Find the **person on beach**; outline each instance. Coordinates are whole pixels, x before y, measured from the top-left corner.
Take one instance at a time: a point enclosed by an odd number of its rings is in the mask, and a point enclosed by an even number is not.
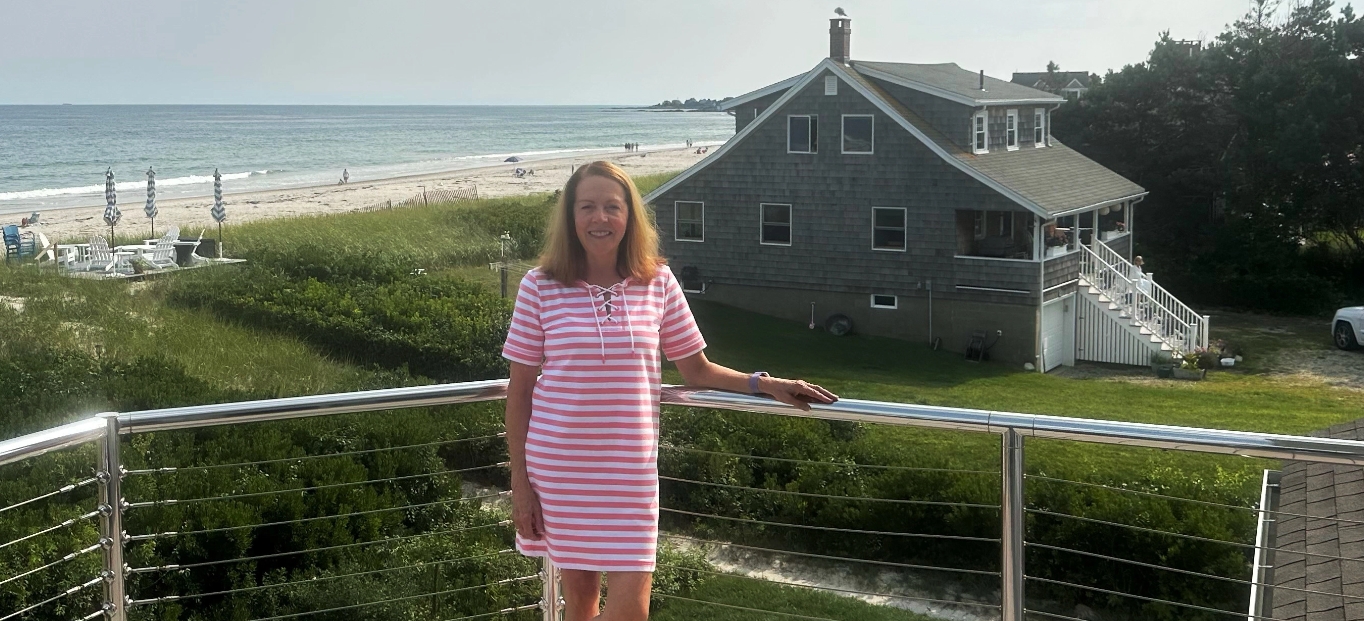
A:
[[[349,179],[349,176],[348,169],[343,169],[343,174],[341,178],[343,184],[348,183]]]
[[[755,373],[745,374],[708,361],[703,351],[706,345],[676,278],[659,255],[657,234],[633,180],[617,165],[600,160],[578,168],[565,185],[551,217],[541,263],[522,278],[503,352],[511,367],[505,414],[517,549],[526,556],[547,557],[561,569],[567,621],[642,621],[647,618],[658,533],[659,499],[657,461],[662,355],[674,363],[688,385],[748,393],[765,393],[782,402],[807,411],[810,403],[832,403],[838,397],[817,385]],[[605,571],[609,595],[603,613],[599,606],[601,573]]]

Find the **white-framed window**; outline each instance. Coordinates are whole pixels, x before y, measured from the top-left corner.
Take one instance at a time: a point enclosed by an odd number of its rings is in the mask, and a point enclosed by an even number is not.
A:
[[[874,150],[874,115],[842,115],[842,154],[872,154]]]
[[[826,76],[824,79],[824,93],[826,96],[837,95],[838,87],[838,78],[835,76]]]
[[[1018,143],[1018,110],[1008,110],[1006,116],[1006,146],[1007,150],[1016,150],[1019,148]]]
[[[973,119],[973,153],[980,154],[988,153],[988,120],[986,111],[983,110],[976,113]]]
[[[790,115],[788,119],[788,153],[816,153],[818,149],[818,115]]]
[[[873,207],[873,250],[905,252],[907,248],[907,208]]]
[[[692,201],[676,201],[675,206],[675,241],[704,242],[704,202]]]
[[[870,294],[870,305],[872,308],[887,309],[898,309],[898,299],[896,295],[880,294]]]
[[[788,204],[781,204],[761,203],[760,208],[760,243],[764,245],[771,245],[790,246],[792,238],[792,207]]]
[[[1034,111],[1034,147],[1041,148],[1046,146],[1046,112],[1044,108],[1036,108]]]

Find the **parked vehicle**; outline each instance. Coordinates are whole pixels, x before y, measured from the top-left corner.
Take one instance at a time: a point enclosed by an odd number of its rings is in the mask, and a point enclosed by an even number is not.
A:
[[[1364,306],[1340,308],[1335,314],[1332,323],[1333,341],[1338,348],[1344,350],[1356,350],[1364,339]]]

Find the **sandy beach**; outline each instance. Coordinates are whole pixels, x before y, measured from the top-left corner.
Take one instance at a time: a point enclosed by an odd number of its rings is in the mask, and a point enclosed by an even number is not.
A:
[[[634,176],[681,171],[707,156],[695,154],[695,148],[672,149],[506,163],[477,168],[375,181],[234,194],[224,194],[228,217],[225,226],[255,220],[359,211],[387,201],[398,202],[421,194],[423,185],[429,191],[477,188],[478,197],[499,197],[552,191],[563,186],[575,166],[599,159],[613,161]],[[53,240],[84,241],[92,235],[107,235],[109,231],[102,219],[104,206],[92,206],[43,211],[39,224],[27,230],[41,231]],[[212,197],[158,201],[157,231],[161,232],[172,226],[179,226],[183,235],[197,235],[200,229],[215,230],[216,224],[209,214]],[[121,206],[123,217],[116,230],[121,235],[149,232],[149,221],[142,212],[140,202]],[[535,174],[517,178],[513,173],[517,167],[533,170]]]

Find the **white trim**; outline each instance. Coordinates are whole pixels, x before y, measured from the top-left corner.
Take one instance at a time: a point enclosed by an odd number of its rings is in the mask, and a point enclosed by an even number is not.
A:
[[[959,290],[990,292],[994,292],[1031,295],[1031,290],[1009,289],[1003,288],[983,287],[964,285],[956,285],[955,288]]]
[[[829,96],[838,95],[838,90],[837,86],[838,82],[838,77],[830,75],[825,77],[824,91],[824,95]]]
[[[818,115],[806,114],[786,115],[787,121],[786,129],[787,137],[787,154],[816,154],[818,151]],[[804,118],[807,122],[807,151],[796,151],[791,149],[791,120],[795,118]],[[811,118],[814,120],[815,129],[811,132],[810,123]]]
[[[971,141],[970,145],[972,153],[978,155],[989,154],[988,110],[982,109],[973,114],[971,122]],[[981,143],[984,147],[978,147]],[[983,138],[983,140],[976,140],[979,138]]]
[[[803,75],[797,75],[790,78],[745,94],[722,103],[717,106],[718,110],[725,111],[738,106],[780,91],[793,85],[800,80]]]
[[[679,200],[674,202],[674,241],[681,242],[701,243],[704,242],[705,221],[704,220],[704,201],[689,201]],[[680,208],[677,206],[682,203],[693,203],[701,205],[701,239],[680,238],[678,231]]]
[[[872,243],[871,247],[873,251],[890,252],[907,252],[908,248],[908,225],[907,208],[903,207],[894,207],[872,206],[872,225],[871,229],[872,233]],[[876,210],[899,210],[902,214],[902,226],[904,234],[904,247],[900,248],[878,248],[875,241],[877,228],[876,221]],[[889,229],[895,227],[883,227]]]
[[[756,119],[748,124],[720,147],[715,154],[705,158],[657,188],[644,198],[649,202],[671,190],[717,160],[745,138],[802,90],[823,71],[827,70],[832,72],[926,146],[930,150],[954,167],[1010,200],[1036,214],[1048,218],[1054,217],[1050,213],[1017,192],[963,162],[932,140],[921,130],[910,123],[884,101],[846,73],[847,69],[826,58],[803,76],[801,82],[793,86]]]
[[[779,203],[760,203],[759,218],[759,239],[760,245],[769,246],[773,246],[790,247],[794,239],[794,211],[791,204]],[[783,206],[787,208],[788,212],[788,242],[785,243],[764,241],[764,228],[767,224],[765,220],[765,206]],[[780,224],[774,224],[775,227]]]
[[[1116,199],[1110,199],[1087,206],[1047,215],[1048,218],[1053,219],[1074,215],[1097,209],[1106,206],[1130,200],[1141,201],[1150,192],[1144,191],[1140,193]]]
[[[1046,108],[1034,108],[1034,148],[1045,148],[1047,145],[1047,125],[1048,113]],[[1041,140],[1037,140],[1039,129],[1041,132]]]
[[[1072,279],[1072,280],[1047,288],[1042,291],[1043,295],[1055,290],[1069,286],[1076,285],[1079,283],[1079,279]],[[1062,296],[1051,300],[1043,302],[1043,306],[1052,302],[1053,302],[1066,296]]]
[[[1006,126],[1005,130],[1006,138],[1005,143],[1007,151],[1017,151],[1019,148],[1019,134],[1018,109],[1010,109],[1006,111]],[[1012,144],[1009,143],[1012,137]]]
[[[994,105],[1018,105],[1048,103],[1065,103],[1064,99],[1059,97],[1043,98],[1008,99],[983,99],[973,98],[950,91],[867,67],[853,61],[853,66],[855,70],[864,75],[879,79],[965,105],[971,106]]]
[[[1038,261],[1034,259],[1018,259],[998,257],[990,257],[967,255],[962,255],[956,254],[953,259],[965,259],[970,260],[993,261],[1015,262],[1032,263],[1037,263]]]
[[[866,155],[873,155],[875,151],[875,115],[871,114],[842,114],[840,121],[840,146],[841,154]],[[863,117],[871,119],[872,125],[871,150],[867,151],[850,151],[846,150],[846,143],[847,139],[846,132],[846,119],[851,117],[854,118],[861,118]]]
[[[898,309],[898,296],[891,294],[870,294],[870,307],[876,309]],[[878,305],[876,299],[878,297],[887,297],[891,299],[891,305]]]

